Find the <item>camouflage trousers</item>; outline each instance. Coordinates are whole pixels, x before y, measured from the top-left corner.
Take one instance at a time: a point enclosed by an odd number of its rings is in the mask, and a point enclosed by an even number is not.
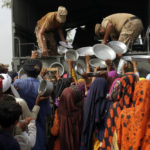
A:
[[[133,20],[129,20],[123,27],[120,34],[118,41],[120,41],[124,43],[129,47],[132,46],[132,45],[137,38],[141,33],[143,29],[143,25],[141,20],[139,19],[135,19]]]
[[[54,33],[52,32],[47,32],[49,33],[44,33],[43,37],[42,35],[43,41],[45,43],[43,43],[46,48],[50,51],[54,51],[53,52],[55,51],[56,53],[57,49],[57,45],[56,41],[54,37]],[[37,39],[38,47],[41,48],[41,43],[39,41],[38,34],[40,30],[40,29],[37,25],[35,28],[35,34]]]

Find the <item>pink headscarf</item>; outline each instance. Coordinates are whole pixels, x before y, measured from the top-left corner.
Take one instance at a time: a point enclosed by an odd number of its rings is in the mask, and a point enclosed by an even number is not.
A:
[[[117,72],[114,70],[113,71],[109,71],[108,73],[108,77],[114,78],[118,76]]]
[[[106,96],[110,99],[111,99],[111,95],[113,90],[113,88],[117,81],[121,79],[120,78],[116,78],[113,82],[110,89],[108,95]]]

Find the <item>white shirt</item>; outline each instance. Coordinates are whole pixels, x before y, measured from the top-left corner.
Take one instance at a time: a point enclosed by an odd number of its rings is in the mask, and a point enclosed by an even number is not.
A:
[[[23,120],[28,117],[30,117],[36,120],[38,113],[40,109],[40,106],[39,105],[35,105],[32,110],[33,111],[30,111],[26,102],[26,101],[21,98],[15,98],[17,103],[22,107],[22,114],[20,119]]]
[[[31,150],[32,147],[34,147],[36,140],[36,129],[35,120],[31,120],[28,126],[28,131],[25,131],[20,134],[15,136],[15,138],[18,142],[20,146],[20,149],[23,150]]]

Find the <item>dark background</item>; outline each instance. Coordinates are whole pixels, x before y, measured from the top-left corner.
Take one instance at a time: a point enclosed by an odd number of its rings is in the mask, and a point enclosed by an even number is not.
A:
[[[146,30],[149,25],[150,21],[150,4],[149,0],[138,1],[136,0],[13,0],[12,11],[13,38],[14,56],[18,56],[18,40],[14,39],[14,37],[19,38],[21,43],[28,43],[32,42],[36,44],[36,39],[34,33],[34,29],[36,25],[37,20],[38,20],[44,15],[49,12],[57,10],[58,6],[65,6],[68,11],[67,21],[64,28],[71,28],[78,27],[77,32],[74,43],[76,47],[79,47],[92,45],[95,43],[94,36],[94,27],[96,23],[100,23],[103,18],[111,14],[116,13],[122,12],[131,13],[137,16],[142,19],[144,26],[143,36],[145,34]],[[21,52],[23,56],[30,55],[32,47],[28,46],[29,47],[22,46]],[[86,25],[85,29],[80,28],[81,25]]]

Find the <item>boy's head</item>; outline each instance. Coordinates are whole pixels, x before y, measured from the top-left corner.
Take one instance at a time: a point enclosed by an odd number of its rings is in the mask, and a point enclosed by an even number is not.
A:
[[[11,126],[16,124],[19,119],[20,115],[22,114],[22,110],[20,105],[18,103],[17,104],[15,100],[12,96],[6,95],[4,97],[3,95],[0,99],[0,126],[3,128],[7,128],[11,127]]]

